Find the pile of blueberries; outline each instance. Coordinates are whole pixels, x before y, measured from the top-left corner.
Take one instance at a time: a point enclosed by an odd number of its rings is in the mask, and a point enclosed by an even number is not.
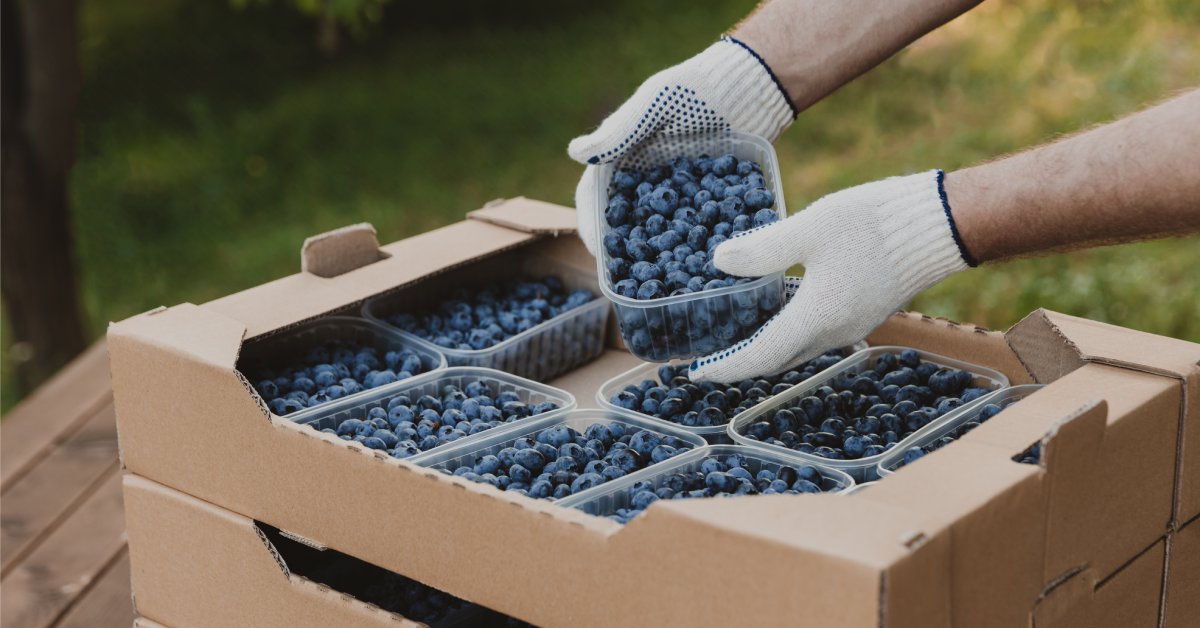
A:
[[[409,619],[430,625],[445,618],[450,614],[463,608],[467,603],[449,594],[425,585],[392,572],[387,572],[380,577],[373,579],[366,587],[360,599],[371,603],[386,611],[400,614]]]
[[[832,350],[798,368],[776,375],[744,380],[735,384],[721,384],[710,382],[693,383],[687,376],[688,364],[660,366],[657,373],[658,380],[647,379],[635,385],[630,384],[609,399],[616,406],[690,427],[705,427],[726,425],[732,417],[770,397],[784,391],[835,364],[845,357],[843,350]]]
[[[896,469],[912,463],[924,456],[954,442],[983,423],[995,416],[1017,401],[1015,400],[1008,400],[999,404],[991,403],[983,405],[979,410],[978,416],[961,424],[937,439],[924,445],[911,447],[904,451],[903,457],[897,464]]]
[[[495,453],[478,456],[473,463],[460,466],[451,471],[454,475],[539,499],[561,499],[666,460],[691,449],[692,445],[674,436],[665,435],[614,421],[589,425],[582,434],[570,426],[561,424],[542,430],[532,437],[519,437]]]
[[[395,314],[385,319],[392,325],[443,347],[460,350],[484,350],[559,315],[579,307],[595,299],[595,295],[586,289],[567,290],[559,277],[546,276],[537,280],[521,277],[503,281],[496,285],[476,290],[456,288],[447,300],[424,312]]]
[[[325,403],[365,390],[378,387],[422,373],[432,368],[423,357],[411,350],[405,349],[380,352],[376,347],[353,341],[331,340],[309,350],[302,360],[287,367],[275,369],[251,367],[248,373],[251,381],[257,381],[254,387],[274,414],[282,416]]]
[[[694,160],[683,157],[673,160],[670,164],[645,171],[623,170],[616,172],[612,182],[613,191],[605,212],[605,221],[610,229],[602,239],[610,258],[608,269],[616,291],[623,296],[641,300],[698,292],[746,282],[752,279],[730,277],[716,268],[711,259],[713,249],[734,234],[778,220],[773,193],[767,187],[759,164],[727,154],[713,158],[702,155]]]
[[[715,267],[711,256],[716,246],[735,234],[779,220],[773,193],[768,189],[760,164],[728,154],[716,157],[678,158],[665,165],[647,170],[620,170],[613,176],[610,199],[604,215],[607,226],[603,238],[609,283],[618,295],[639,300],[691,294],[749,282],[754,279],[728,276]],[[680,307],[667,321],[632,312],[620,321],[625,338],[639,357],[665,358],[680,350],[655,347],[652,342],[669,347],[693,347],[693,352],[710,352],[729,345],[777,312],[782,302],[779,286],[735,296],[732,304],[718,302],[696,308]]]
[[[969,372],[922,361],[916,351],[909,349],[897,354],[884,352],[871,368],[859,373],[843,373],[808,396],[792,400],[773,413],[745,426],[743,433],[748,438],[831,459],[858,459],[882,454],[904,438],[941,416],[988,393],[988,389],[971,386],[974,377]]]
[[[628,506],[616,510],[609,518],[623,524],[627,523],[659,499],[687,499],[738,495],[819,493],[825,490],[825,478],[817,468],[805,465],[796,467],[782,466],[773,471],[765,467],[754,473],[750,462],[744,454],[728,454],[704,457],[697,470],[673,472],[652,481],[640,481],[628,489]]]
[[[471,435],[477,434],[501,425],[556,409],[558,405],[551,402],[527,404],[513,391],[495,392],[486,382],[472,381],[461,387],[450,384],[443,386],[439,396],[425,394],[413,399],[408,395],[400,394],[370,408],[363,419],[352,418],[343,420],[334,427],[322,427],[320,431],[337,435],[340,439],[359,442],[369,448],[383,451],[396,458],[404,459]],[[312,422],[309,427],[319,429],[318,422]]]

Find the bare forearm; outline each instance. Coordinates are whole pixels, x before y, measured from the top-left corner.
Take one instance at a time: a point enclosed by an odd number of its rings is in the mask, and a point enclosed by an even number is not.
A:
[[[776,74],[797,110],[804,110],[849,81],[880,63],[905,46],[976,5],[981,0],[890,0],[886,2],[863,0],[767,0],[731,33],[761,55]]]
[[[948,201],[967,251],[981,263],[1043,252],[1060,251],[1200,231],[1200,88],[1134,115],[1051,144],[996,161],[947,174],[945,185]]]

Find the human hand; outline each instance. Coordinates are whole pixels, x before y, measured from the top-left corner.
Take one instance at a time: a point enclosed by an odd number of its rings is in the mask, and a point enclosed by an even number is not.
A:
[[[663,70],[646,80],[627,101],[606,119],[594,132],[574,139],[567,148],[571,158],[588,165],[575,191],[579,236],[594,256],[599,244],[596,231],[598,207],[593,170],[597,165],[620,160],[623,164],[646,165],[638,163],[639,149],[656,136],[673,136],[724,131],[728,130],[758,135],[772,141],[794,120],[795,112],[785,93],[760,57],[740,41],[725,37],[697,55],[678,65]]]
[[[972,264],[961,247],[945,197],[942,171],[930,171],[912,175],[885,179],[830,194],[783,221],[739,233],[714,249],[714,265],[730,275],[756,277],[782,271],[798,263],[806,267],[802,282],[788,277],[788,289],[795,291],[782,310],[748,338],[731,347],[693,361],[689,376],[696,381],[730,382],[783,371],[816,357],[828,349],[857,343],[920,292]]]

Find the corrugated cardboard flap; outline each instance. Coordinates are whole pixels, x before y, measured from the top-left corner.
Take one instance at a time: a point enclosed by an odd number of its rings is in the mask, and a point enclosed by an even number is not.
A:
[[[302,245],[301,258],[301,271],[322,277],[333,277],[377,261],[386,258],[386,254],[380,251],[375,229],[368,223],[359,223],[307,238]]]
[[[190,303],[185,303],[169,308],[161,308],[109,325],[108,333],[110,361],[113,365],[114,378],[124,359],[140,360],[145,358],[140,355],[124,355],[125,340],[133,340],[160,348],[176,355],[184,355],[209,365],[229,369],[234,368],[238,358],[246,328],[242,323],[228,317],[217,314]],[[114,385],[119,394],[122,390]]]
[[[493,201],[483,208],[467,213],[468,218],[482,221],[527,233],[557,235],[576,232],[577,219],[575,210],[556,205],[523,197],[517,197],[512,199]]]
[[[1200,461],[1200,433],[1200,344],[1141,332],[1042,309],[1033,312],[1006,333],[1009,344],[1035,379],[1043,383],[1054,381],[1086,363],[1104,364],[1180,380],[1182,390],[1177,442],[1176,507],[1172,523],[1176,525],[1200,514],[1200,476],[1195,470]]]
[[[1044,309],[1038,309],[1016,324],[1005,336],[1029,371],[1040,382],[1052,381],[1086,362],[1095,362],[1183,379],[1200,377],[1200,344],[1165,337],[1080,318]]]

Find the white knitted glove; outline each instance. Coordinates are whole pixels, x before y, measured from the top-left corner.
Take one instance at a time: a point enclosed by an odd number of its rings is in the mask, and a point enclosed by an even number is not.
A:
[[[597,205],[593,174],[594,165],[616,161],[637,163],[637,149],[655,135],[681,135],[729,130],[758,135],[772,141],[794,120],[795,110],[783,89],[765,62],[745,44],[730,37],[724,37],[699,54],[675,66],[662,70],[645,81],[628,100],[613,113],[592,133],[578,137],[570,142],[567,153],[574,159],[588,165],[577,187],[578,233],[590,252],[595,255],[599,243],[596,234],[597,213],[604,210]]]
[[[696,381],[731,382],[784,371],[834,348],[858,342],[920,292],[952,274],[975,265],[959,239],[942,186],[943,173],[937,170],[860,185],[823,197],[804,210],[780,222],[737,234],[714,250],[714,264],[731,275],[757,277],[784,270],[797,263],[805,266],[803,282],[788,277],[788,288],[796,290],[783,309],[748,338],[727,349],[693,361],[689,377]]]

